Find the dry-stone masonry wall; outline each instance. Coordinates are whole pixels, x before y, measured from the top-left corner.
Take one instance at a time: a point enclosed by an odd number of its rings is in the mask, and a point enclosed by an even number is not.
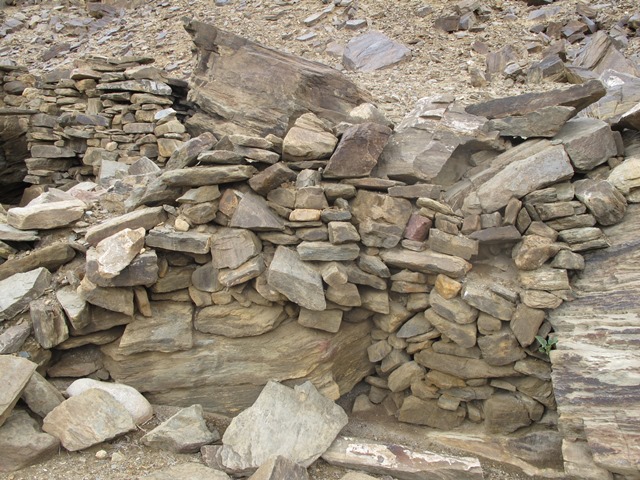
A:
[[[370,104],[353,104],[338,123],[311,112],[293,115],[283,136],[204,131],[190,139],[183,122],[184,85],[145,65],[147,59],[116,61],[94,58],[71,72],[44,79],[30,106],[38,109],[29,130],[28,188],[21,206],[2,212],[0,283],[0,354],[28,356],[53,383],[79,377],[113,380],[133,386],[153,402],[189,406],[197,402],[210,411],[234,415],[252,404],[269,379],[298,384],[309,378],[323,394],[335,400],[365,378],[371,391],[355,403],[359,410],[380,403],[401,421],[450,430],[466,421],[483,422],[488,433],[509,433],[535,422],[555,424],[550,362],[535,337],[551,338],[547,312],[572,299],[571,276],[584,268],[583,252],[609,245],[601,227],[618,223],[637,194],[636,157],[624,158],[623,138],[603,119],[575,116],[607,92],[597,80],[540,96],[525,96],[462,108],[451,98],[425,98],[396,129]]]

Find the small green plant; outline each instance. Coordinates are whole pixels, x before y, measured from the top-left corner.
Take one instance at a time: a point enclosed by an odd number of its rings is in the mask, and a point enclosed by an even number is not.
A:
[[[538,342],[540,346],[538,350],[541,354],[542,353],[549,355],[549,353],[552,349],[558,342],[558,338],[552,337],[546,339],[540,336],[534,336]]]

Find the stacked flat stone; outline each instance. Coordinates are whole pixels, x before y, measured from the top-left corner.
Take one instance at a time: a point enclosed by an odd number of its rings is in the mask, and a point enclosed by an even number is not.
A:
[[[158,81],[126,79],[146,66],[101,74],[103,117],[110,116],[110,128],[97,131],[119,146],[113,151],[94,136],[91,148],[100,153],[100,183],[110,162],[127,167],[110,193],[82,186],[42,194],[32,206],[8,210],[6,235],[46,235],[46,229],[72,227],[82,237],[73,250],[66,244],[55,254],[41,247],[25,258],[6,261],[0,268],[8,299],[2,312],[11,332],[21,333],[20,313],[28,309],[35,333],[18,341],[50,376],[110,378],[143,391],[152,402],[189,406],[196,397],[205,409],[230,415],[252,404],[268,379],[310,379],[329,398],[338,398],[365,377],[370,384],[369,402],[381,404],[401,421],[450,429],[467,420],[484,423],[489,432],[510,432],[540,420],[555,409],[548,357],[540,352],[535,336],[547,338],[551,330],[545,313],[571,297],[570,275],[584,265],[580,252],[608,246],[600,226],[619,222],[636,188],[628,171],[634,159],[621,162],[614,132],[601,120],[570,119],[550,140],[532,139],[513,147],[511,137],[486,128],[488,118],[470,114],[445,99],[424,99],[394,134],[379,111],[365,105],[352,112],[349,123],[334,125],[309,113],[299,117],[284,138],[204,133],[175,147],[162,169],[143,156],[127,166],[137,140],[149,135],[177,140],[179,117],[156,103],[128,103],[117,99],[161,93]],[[76,222],[93,223],[81,198],[100,203],[105,211],[117,199],[127,210],[86,228]],[[409,137],[429,148],[430,166],[417,157],[412,173],[393,160],[417,152]],[[401,180],[424,176],[446,180],[463,166],[469,168],[465,177],[445,185],[423,182],[407,185]],[[41,273],[21,280],[24,292],[17,296],[14,286],[24,271]],[[155,93],[132,92],[133,85],[155,85]],[[53,270],[58,287],[53,295],[46,290]],[[371,176],[377,168],[397,179]],[[154,122],[133,121],[144,119],[147,111],[154,111]],[[415,140],[416,131],[434,141]],[[119,156],[113,161],[101,157],[108,152]]]
[[[126,170],[126,166],[143,157],[162,162],[166,160],[158,154],[158,140],[154,133],[158,121],[155,117],[157,112],[177,105],[177,97],[186,97],[186,82],[166,77],[165,73],[154,67],[148,66],[154,60],[147,58],[125,58],[117,60],[100,57],[90,57],[77,63],[77,68],[70,71],[54,72],[44,75],[41,80],[40,101],[38,107],[41,113],[33,118],[29,139],[31,156],[26,162],[28,170],[25,182],[38,185],[61,185],[77,180],[81,181],[92,175],[100,176],[104,160],[107,172]],[[182,108],[177,109],[183,114]]]

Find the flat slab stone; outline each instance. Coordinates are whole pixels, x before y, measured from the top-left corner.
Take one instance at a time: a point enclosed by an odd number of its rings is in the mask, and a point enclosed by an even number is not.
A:
[[[538,110],[542,108],[556,105],[576,108],[578,111],[595,102],[606,94],[606,88],[600,80],[591,80],[583,84],[541,93],[532,93],[492,100],[467,107],[466,111],[471,114],[483,116],[489,118],[500,118],[512,115],[524,115]]]
[[[381,252],[381,259],[388,265],[425,273],[441,273],[454,278],[462,277],[471,269],[472,265],[464,259],[444,254],[431,251],[416,252],[404,249],[396,249]]]
[[[76,253],[74,249],[65,242],[57,242],[57,243],[33,250],[29,255],[19,258],[8,259],[4,263],[0,265],[0,281],[17,273],[22,273],[42,267],[51,271],[56,269],[74,258]]]
[[[94,246],[104,239],[126,228],[136,229],[141,227],[148,231],[166,220],[166,213],[161,205],[160,207],[147,207],[119,216],[112,218],[91,227],[87,231],[85,235],[85,240],[90,244]]]
[[[5,320],[10,319],[28,307],[29,303],[41,296],[51,283],[51,273],[46,269],[41,267],[29,272],[23,273],[18,273],[0,281],[0,322]]]
[[[0,381],[4,387],[0,391],[0,428],[9,416],[38,365],[24,358],[5,355],[0,356],[0,357]]]
[[[36,241],[40,238],[37,230],[24,230],[18,229],[9,225],[5,223],[0,223],[0,240],[5,241],[22,241],[27,242]]]
[[[176,187],[196,187],[210,185],[217,185],[242,181],[250,179],[257,171],[255,167],[244,165],[232,165],[228,166],[215,166],[211,167],[205,166],[170,170],[166,171],[160,176],[160,180],[169,186]]]
[[[205,451],[205,459],[209,465],[218,463],[229,473],[242,473],[253,472],[273,455],[283,455],[306,468],[322,455],[331,444],[339,432],[348,422],[347,414],[332,401],[321,395],[311,383],[307,382],[292,389],[271,380],[264,388],[254,405],[234,418],[223,436],[223,446],[216,450],[212,459]]]
[[[211,235],[197,232],[179,232],[163,228],[155,228],[148,233],[145,241],[146,245],[153,247],[171,251],[186,252],[200,254],[204,254],[209,253],[211,239]]]
[[[84,213],[87,205],[83,202],[78,200],[71,200],[21,207],[16,207],[9,210],[7,214],[7,221],[9,225],[22,230],[39,229],[52,229],[66,226],[80,219]]]
[[[331,446],[322,456],[323,460],[330,464],[350,469],[359,470],[379,475],[389,475],[401,480],[442,479],[469,479],[480,480],[484,478],[482,469],[479,459],[472,457],[459,457],[439,454],[428,451],[417,451],[405,446],[349,437],[338,437]]]
[[[92,388],[77,396],[71,397],[57,407],[45,417],[43,425],[44,431],[60,439],[63,446],[70,451],[77,451],[116,437],[135,429],[135,424],[129,412],[110,394],[103,390]]]
[[[380,32],[375,31],[371,31],[358,36],[349,41],[345,48],[343,55],[343,64],[348,69],[369,72],[385,68],[410,59],[411,57],[411,51],[405,46],[392,40]]]
[[[283,307],[279,304],[267,305],[252,304],[247,307],[237,302],[232,302],[226,305],[214,305],[202,308],[196,314],[193,326],[198,331],[234,338],[260,335],[275,329],[286,317]]]

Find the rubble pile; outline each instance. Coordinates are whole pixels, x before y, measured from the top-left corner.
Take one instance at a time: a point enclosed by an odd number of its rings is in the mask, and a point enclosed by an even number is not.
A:
[[[424,97],[396,128],[343,77],[331,72],[331,87],[351,95],[329,98],[308,86],[322,83],[323,69],[278,52],[267,65],[301,72],[283,92],[262,85],[270,76],[251,76],[252,92],[269,91],[269,103],[281,105],[276,124],[244,106],[250,104],[221,65],[233,65],[270,51],[232,35],[191,24],[199,51],[192,117],[186,120],[185,86],[139,60],[90,59],[65,76],[44,78],[30,128],[29,184],[21,204],[2,212],[0,263],[0,360],[13,363],[0,374],[11,387],[0,398],[0,418],[5,422],[19,398],[44,420],[44,428],[70,450],[82,449],[136,428],[126,409],[95,387],[56,401],[53,384],[66,387],[70,379],[113,380],[142,392],[148,401],[239,416],[270,388],[270,379],[294,386],[309,380],[325,397],[336,400],[363,379],[371,386],[368,394],[357,399],[353,410],[368,410],[379,404],[402,422],[449,430],[468,422],[483,423],[487,433],[510,433],[534,423],[552,427],[558,423],[547,349],[553,336],[547,313],[572,299],[571,277],[585,268],[584,253],[610,246],[602,228],[620,222],[638,194],[636,139],[623,129],[634,129],[635,107],[603,119],[581,113],[622,87],[595,79],[567,88],[462,106],[450,97]],[[223,437],[224,446],[211,448],[212,465],[224,464],[231,473],[250,474],[260,464],[244,462]],[[77,436],[69,418],[86,408],[104,430]],[[38,409],[29,398],[28,383],[38,381],[54,398],[50,408]],[[216,62],[208,62],[218,43],[226,45]],[[28,461],[35,461],[52,447],[46,442]],[[482,477],[475,467],[469,478]]]

